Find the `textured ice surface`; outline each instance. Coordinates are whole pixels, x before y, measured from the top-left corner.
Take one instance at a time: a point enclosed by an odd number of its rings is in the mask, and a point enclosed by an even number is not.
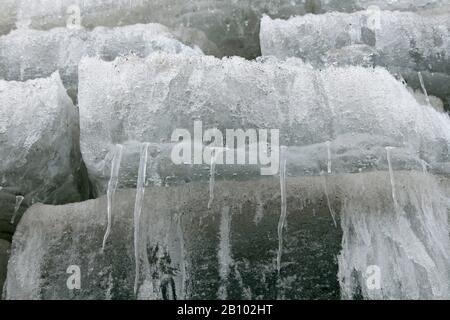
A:
[[[139,23],[155,22],[164,24],[182,33],[194,43],[198,45],[208,54],[231,55],[237,55],[249,57],[255,57],[259,55],[258,35],[259,31],[259,21],[263,13],[275,18],[287,18],[294,15],[302,15],[306,13],[320,13],[332,11],[341,11],[350,12],[367,8],[371,5],[378,5],[381,9],[400,10],[414,10],[440,7],[449,3],[445,0],[400,0],[396,1],[386,0],[241,0],[237,1],[205,0],[99,0],[17,0],[3,0],[2,5],[4,15],[0,9],[0,34],[8,32],[15,24],[21,26],[28,26],[35,29],[47,29],[64,26],[80,14],[81,24],[89,29],[98,26],[118,26]]]
[[[135,186],[138,169],[140,144],[150,142],[150,159],[155,167],[152,171],[159,185],[169,183],[172,178],[209,179],[209,162],[204,166],[174,165],[169,157],[171,148],[170,140],[172,132],[177,128],[192,130],[195,120],[202,120],[204,130],[211,128],[271,128],[280,129],[280,145],[287,145],[287,170],[292,175],[317,174],[327,170],[328,155],[326,142],[330,141],[334,173],[344,173],[376,169],[386,170],[384,146],[397,147],[393,154],[394,169],[421,169],[424,160],[432,169],[444,170],[449,161],[450,125],[449,117],[419,103],[406,87],[382,68],[366,69],[361,67],[329,68],[318,71],[294,58],[284,62],[273,59],[263,59],[257,62],[236,58],[219,59],[206,56],[190,56],[155,53],[144,59],[134,57],[117,59],[111,63],[95,58],[84,58],[80,65],[79,99],[82,154],[90,175],[100,193],[104,193],[109,176],[112,151],[117,143],[125,146],[119,182],[123,186]],[[238,170],[236,166],[217,165],[216,171],[230,177]],[[247,166],[247,175],[254,175],[256,171]]]
[[[396,199],[394,203],[389,173],[385,171],[344,175],[329,175],[326,180],[327,192],[323,187],[323,177],[286,177],[287,205],[286,228],[283,234],[282,255],[279,274],[277,270],[278,237],[277,230],[281,200],[277,176],[248,181],[216,181],[216,197],[208,210],[208,183],[195,183],[163,188],[155,187],[147,188],[143,200],[138,252],[140,260],[137,297],[134,293],[133,211],[137,190],[119,190],[116,195],[114,220],[110,239],[103,254],[101,249],[106,213],[106,197],[80,203],[61,206],[35,205],[27,211],[14,237],[6,287],[8,299],[163,299],[185,297],[189,299],[243,298],[250,299],[336,299],[340,297],[338,275],[342,297],[431,299],[448,298],[449,252],[447,213],[449,202],[443,193],[445,180],[439,185],[432,176],[417,172],[394,171]],[[67,279],[66,268],[70,265],[79,265],[83,273],[81,289],[75,294],[63,285]],[[334,226],[326,199],[327,195],[344,232]],[[373,266],[380,267],[380,282],[371,283]],[[257,215],[260,222],[253,221]]]
[[[450,295],[449,283],[450,249],[448,220],[449,198],[433,177],[425,174],[413,174],[401,172],[393,172],[392,188],[387,187],[390,183],[388,174],[378,174],[370,176],[357,175],[342,177],[340,184],[346,197],[341,210],[341,224],[343,232],[342,252],[339,257],[339,277],[342,297],[346,299],[362,297],[369,299],[448,299]],[[379,275],[379,281],[374,279]]]
[[[272,19],[267,16],[263,16],[261,30],[261,45],[263,55],[274,55],[280,58],[291,57],[299,57],[312,63],[317,64],[326,63],[325,56],[333,50],[342,49],[352,45],[366,45],[379,55],[376,62],[378,64],[438,72],[450,73],[450,66],[448,53],[450,48],[450,23],[449,14],[422,15],[417,13],[368,10],[350,14],[333,12],[321,15],[309,15],[292,18],[288,20]]]
[[[16,11],[17,5],[17,1],[15,0],[3,0],[1,4],[0,17],[0,35],[8,33],[11,30],[15,27],[15,25],[17,18]]]
[[[279,182],[277,178],[271,177],[252,181],[217,181],[214,201],[208,210],[208,183],[194,183],[173,187],[148,187],[143,198],[138,251],[140,273],[137,284],[137,295],[134,294],[135,270],[133,235],[133,212],[137,190],[121,190],[116,193],[112,231],[103,253],[101,247],[106,221],[106,197],[79,203],[62,206],[34,205],[24,216],[15,234],[9,263],[6,299],[170,299],[184,297],[188,299],[274,299],[278,298],[297,299],[339,299],[338,267],[336,258],[340,249],[341,231],[335,228],[325,203],[320,181],[316,178],[287,178],[288,191],[287,223],[290,227],[285,229],[280,273],[278,277],[276,262],[278,245],[277,228],[280,207]],[[78,265],[82,273],[81,290],[71,291],[65,285],[68,275],[65,271],[69,265]],[[261,215],[258,225],[253,221],[256,214]]]
[[[0,80],[0,216],[2,223],[0,230],[2,239],[10,239],[12,229],[6,226],[6,221],[10,221],[15,210],[18,217],[31,202],[36,201],[47,203],[62,203],[82,200],[77,188],[78,181],[73,174],[79,169],[80,163],[79,153],[75,149],[78,137],[77,112],[64,88],[57,72],[47,78],[18,82]],[[25,197],[17,209],[17,199],[20,195]]]
[[[83,29],[57,28],[46,31],[42,31],[27,29],[16,30],[7,35],[0,37],[0,77],[7,80],[24,80],[48,76],[58,69],[70,96],[76,101],[78,76],[78,64],[81,58],[86,55],[99,57],[106,60],[112,60],[118,56],[132,53],[143,57],[154,51],[160,50],[172,53],[183,52],[197,54],[197,52],[176,40],[166,27],[158,24],[146,24],[112,28],[98,27],[91,31]]]
[[[450,98],[450,87],[447,80],[450,74],[450,13],[421,14],[406,12],[379,11],[374,9],[350,14],[333,12],[322,15],[310,15],[294,17],[288,20],[272,19],[267,16],[262,18],[260,35],[262,55],[273,55],[280,58],[293,57],[298,57],[317,66],[326,65],[357,65],[372,66],[376,65],[387,67],[391,72],[402,74],[406,81],[417,88],[417,71],[426,71],[425,82],[429,93],[446,99]]]
[[[434,108],[438,111],[443,112],[444,112],[444,105],[441,99],[438,98],[434,96],[428,96],[428,100],[425,94],[418,89],[416,90],[412,90],[411,88],[412,95],[413,93],[416,98],[416,99],[420,104],[424,105],[428,105],[428,102]]]

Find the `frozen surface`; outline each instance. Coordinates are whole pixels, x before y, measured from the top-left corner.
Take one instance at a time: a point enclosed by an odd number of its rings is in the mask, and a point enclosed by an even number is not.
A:
[[[16,30],[7,35],[0,37],[0,77],[7,80],[24,80],[42,77],[47,77],[57,70],[59,70],[63,82],[73,100],[76,102],[78,78],[78,63],[83,56],[97,56],[106,60],[112,60],[118,56],[132,54],[143,57],[155,51],[163,51],[173,53],[184,52],[188,54],[199,54],[195,50],[180,43],[169,31],[166,27],[158,24],[146,24],[112,28],[98,27],[91,31],[85,29],[67,28],[56,28],[46,31],[23,29]]]
[[[430,94],[438,96],[450,103],[450,87],[447,80],[450,73],[450,13],[444,11],[433,14],[421,14],[409,12],[383,11],[373,9],[350,14],[333,12],[321,15],[310,15],[294,17],[288,20],[272,19],[267,16],[262,18],[260,35],[262,55],[273,55],[280,58],[298,57],[317,66],[330,65],[345,65],[382,66],[387,68],[393,73],[400,73],[410,85],[417,89],[417,71],[426,72],[425,83]]]
[[[258,39],[259,23],[262,14],[267,14],[275,18],[288,18],[294,15],[302,15],[308,13],[320,13],[332,11],[339,11],[350,12],[365,9],[372,5],[378,5],[381,9],[398,10],[420,10],[438,8],[449,4],[446,0],[300,0],[242,0],[238,1],[202,0],[46,0],[36,1],[32,0],[4,0],[0,12],[0,33],[6,33],[16,26],[28,26],[35,29],[47,29],[64,26],[69,22],[76,20],[79,14],[81,24],[89,29],[98,26],[119,26],[132,24],[153,22],[165,24],[185,36],[183,40],[190,40],[202,48],[207,54],[217,54],[221,56],[232,55],[255,57],[259,55],[259,43]]]
[[[134,292],[135,280],[133,234],[133,210],[137,190],[121,190],[116,193],[115,214],[111,237],[103,253],[101,249],[106,213],[106,197],[80,203],[62,206],[35,205],[27,211],[15,235],[8,270],[6,299],[170,299],[182,297],[193,299],[318,299],[358,298],[409,299],[435,299],[448,298],[449,248],[447,213],[449,202],[443,193],[448,180],[436,181],[432,176],[418,172],[394,171],[396,202],[392,200],[391,175],[387,171],[330,176],[326,179],[327,192],[323,188],[323,177],[286,177],[287,212],[282,247],[279,248],[277,228],[281,203],[278,178],[270,177],[249,181],[216,181],[216,197],[208,210],[208,183],[195,183],[165,188],[151,187],[146,189],[142,204],[142,213],[137,255],[140,260],[136,296]],[[66,267],[75,264],[83,270],[82,286],[76,295],[61,284],[67,280]],[[342,229],[336,228],[329,213],[329,206],[335,210]],[[369,277],[376,266],[380,272],[380,281],[373,283]],[[283,253],[278,273],[277,256],[281,249]],[[259,214],[259,223],[253,222]],[[330,204],[325,200],[329,194]]]
[[[36,201],[47,203],[62,203],[70,201],[80,201],[81,197],[78,191],[77,178],[73,176],[80,166],[80,156],[75,149],[78,137],[77,112],[64,88],[57,72],[47,78],[18,82],[0,80],[0,200],[3,204],[0,208],[0,219],[10,222],[13,214],[17,216],[24,212],[23,208]],[[2,225],[0,231],[6,233],[1,237],[8,240],[8,228]]]
[[[339,299],[450,299],[450,251],[448,216],[450,209],[450,118],[441,111],[450,105],[450,3],[446,0],[244,0],[240,1],[198,0],[1,0],[0,9],[0,79],[0,124],[0,290],[16,222],[5,295],[7,299]],[[187,129],[191,134],[196,120],[203,121],[203,130],[217,128],[225,135],[224,129],[279,129],[282,148],[278,175],[261,177],[261,163],[241,165],[223,164],[223,158],[238,150],[210,144],[207,149],[217,150],[201,164],[175,164],[170,157],[174,143],[170,138],[175,129]],[[98,199],[60,206],[32,204],[39,201],[53,205],[87,199],[79,144]],[[70,264],[82,268],[82,288],[74,292],[65,287]],[[264,57],[251,62],[238,57],[219,59],[201,54],[258,56],[260,38]],[[79,104],[79,114],[69,97]]]
[[[450,124],[449,117],[417,102],[413,94],[400,82],[382,68],[368,69],[358,67],[328,68],[318,71],[294,58],[284,62],[273,59],[263,59],[257,62],[236,58],[219,59],[205,56],[189,56],[155,53],[144,59],[134,57],[117,59],[111,63],[95,58],[84,58],[80,65],[80,90],[79,95],[81,138],[81,150],[91,178],[100,193],[104,193],[109,176],[112,152],[116,144],[122,144],[124,148],[119,185],[135,187],[138,169],[140,144],[147,142],[151,143],[149,160],[155,165],[152,171],[157,179],[148,183],[163,185],[177,180],[209,178],[209,162],[204,166],[174,165],[170,159],[171,135],[176,128],[183,128],[192,131],[194,120],[202,120],[204,130],[211,128],[280,128],[280,145],[287,145],[287,171],[293,175],[317,175],[327,170],[328,157],[327,140],[333,160],[333,172],[344,173],[378,169],[386,170],[384,146],[397,147],[393,154],[394,169],[421,169],[423,161],[427,162],[432,170],[446,170],[444,164],[449,162]],[[216,171],[230,177],[239,169],[235,166],[217,165]],[[251,166],[247,166],[247,175],[252,176]]]
[[[432,176],[425,174],[406,174],[402,172],[393,172],[391,183],[388,174],[380,174],[367,177],[358,175],[345,177],[341,179],[342,192],[346,197],[341,210],[341,224],[343,232],[342,252],[339,257],[339,277],[342,297],[346,299],[362,297],[369,299],[448,299],[450,294],[449,285],[449,251],[448,220],[449,200],[448,195]],[[379,280],[374,279],[379,276]]]
[[[296,56],[315,64],[326,64],[325,57],[330,51],[338,49],[347,49],[348,46],[363,45],[369,46],[376,53],[381,56],[377,60],[382,59],[379,63],[407,68],[420,69],[437,72],[448,72],[450,69],[448,52],[450,48],[450,23],[449,14],[422,15],[417,13],[388,11],[367,10],[350,14],[333,12],[321,15],[309,15],[296,17],[286,20],[274,19],[264,16],[262,20],[261,31],[261,43],[263,55],[274,55],[281,58]]]
[[[283,252],[279,276],[276,261],[278,246],[277,227],[279,216],[280,200],[278,179],[272,177],[253,181],[216,181],[216,198],[208,210],[208,183],[195,183],[172,187],[147,187],[143,200],[137,256],[140,260],[136,295],[134,291],[135,275],[135,247],[133,243],[133,214],[137,189],[117,190],[111,235],[103,252],[101,246],[106,220],[106,197],[75,204],[60,206],[35,205],[25,214],[15,235],[8,270],[6,299],[181,299],[219,299],[320,298],[339,298],[338,268],[336,258],[340,249],[341,231],[335,228],[325,204],[319,181],[315,178],[287,179],[287,195],[296,205],[287,206],[287,222],[290,226],[284,231]],[[78,265],[82,273],[81,290],[71,291],[65,285],[68,275],[65,271],[69,265]],[[260,222],[256,225],[253,221],[258,209],[257,203],[262,203]]]

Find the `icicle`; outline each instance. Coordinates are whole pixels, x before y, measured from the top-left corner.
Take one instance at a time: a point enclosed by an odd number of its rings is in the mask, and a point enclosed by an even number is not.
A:
[[[390,146],[386,147],[385,147],[387,155],[387,159],[389,170],[390,179],[392,192],[392,196],[394,203],[396,209],[397,207],[397,200],[396,196],[395,183],[393,171],[391,161],[390,153],[393,148],[394,150],[394,147],[388,147]]]
[[[328,174],[331,174],[332,173],[331,166],[331,156],[330,141],[326,141],[327,151],[327,170]]]
[[[326,176],[324,176],[324,182],[323,182],[325,197],[326,195],[327,204],[330,214],[333,220],[333,222],[336,228],[337,228],[336,216],[335,212],[332,207],[331,204],[329,197],[328,191],[327,189],[327,185]]]
[[[366,299],[401,299],[448,299],[450,295],[449,277],[450,267],[449,263],[450,241],[448,234],[448,212],[450,204],[445,196],[445,190],[433,175],[424,175],[415,171],[395,173],[397,206],[391,201],[384,201],[391,193],[385,172],[374,172],[362,175],[351,175],[345,178],[345,183],[340,184],[340,192],[345,200],[342,204],[341,223],[343,233],[341,253],[338,260],[339,268],[338,278],[341,286],[341,295],[343,299],[351,299],[359,295]],[[374,273],[374,267],[380,271]]]
[[[426,101],[428,106],[432,106],[431,105],[428,94],[426,88],[424,84],[424,81],[421,73],[419,70],[418,75],[419,79],[422,90],[425,96]]]
[[[264,213],[264,205],[261,199],[261,197],[259,193],[258,192],[255,194],[256,206],[256,213],[254,217],[254,222],[257,226],[259,224],[263,217]]]
[[[24,197],[20,195],[15,197],[15,203],[14,212],[12,217],[10,223],[13,224],[15,223],[15,219],[18,212],[20,208],[21,204],[24,199]]]
[[[323,185],[324,189],[325,197],[326,195],[327,205],[334,224],[336,228],[337,226],[336,220],[335,216],[336,216],[331,204],[329,197],[327,186],[327,182],[325,174],[324,176]],[[330,174],[332,173],[331,164],[331,149],[330,147],[331,143],[330,141],[326,141],[327,153],[327,173]]]
[[[111,171],[110,178],[108,183],[107,192],[107,228],[104,237],[102,246],[102,250],[104,250],[107,239],[110,233],[112,220],[112,207],[114,196],[117,186],[118,182],[118,178],[120,166],[122,155],[123,145],[117,144],[115,148],[113,158],[111,162]]]
[[[213,201],[214,200],[214,196],[215,176],[215,167],[217,160],[217,156],[222,152],[226,150],[227,150],[227,148],[219,147],[214,147],[210,149],[212,150],[210,162],[210,171],[209,190],[210,192],[208,204],[208,209],[210,209]]]
[[[20,80],[23,81],[24,79],[24,69],[23,64],[21,61],[19,64],[20,76]]]
[[[277,268],[278,274],[280,274],[281,266],[281,261],[283,242],[283,230],[285,226],[287,210],[286,195],[286,153],[287,147],[282,145],[280,152],[280,181],[281,203],[281,212],[279,221],[278,226],[278,237],[279,243],[277,255]]]
[[[179,215],[177,221],[177,229],[178,237],[180,240],[180,255],[181,267],[180,265],[181,273],[181,286],[180,293],[181,291],[180,298],[182,300],[184,300],[186,295],[185,290],[186,292],[186,282],[187,276],[186,267],[185,246],[183,233],[182,226],[182,215]]]
[[[220,239],[218,256],[219,264],[219,273],[221,281],[221,285],[219,288],[218,296],[222,299],[227,299],[227,291],[226,286],[230,270],[230,266],[232,265],[233,261],[231,254],[230,233],[231,226],[230,209],[229,207],[224,207],[222,210],[220,228]]]
[[[139,278],[140,265],[139,246],[140,224],[141,211],[144,199],[145,187],[146,175],[148,152],[149,143],[144,143],[141,149],[140,159],[136,189],[136,194],[134,210],[134,236],[135,270],[135,277],[134,290],[135,296],[137,293],[138,284]]]
[[[426,161],[422,160],[421,159],[422,170],[423,174],[427,174],[428,172],[428,168],[427,170],[428,163]]]

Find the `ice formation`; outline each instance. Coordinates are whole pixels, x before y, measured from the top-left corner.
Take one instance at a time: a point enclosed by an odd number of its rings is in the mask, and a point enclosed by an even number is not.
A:
[[[141,150],[140,160],[139,167],[137,183],[136,196],[134,211],[134,241],[135,275],[134,292],[136,295],[137,291],[139,278],[140,266],[140,251],[141,251],[139,246],[140,242],[140,223],[142,210],[145,191],[146,174],[148,157],[148,149],[149,145],[148,143],[144,143]]]
[[[111,231],[112,221],[112,214],[114,202],[114,197],[118,184],[120,167],[122,158],[123,146],[119,144],[115,146],[113,152],[113,156],[111,162],[111,171],[107,189],[107,227],[103,238],[102,249],[103,251],[105,248],[106,242],[108,238]]]
[[[286,187],[287,189],[286,180],[286,151],[287,147],[282,146],[280,152],[280,173],[279,171],[280,179],[280,189],[281,205],[281,209],[280,216],[277,229],[278,233],[278,239],[277,262],[277,271],[279,275],[281,271],[281,262],[283,250],[283,231],[286,226],[287,212],[287,194]]]
[[[448,297],[448,257],[449,247],[447,213],[449,202],[443,191],[448,189],[433,176],[419,172],[396,171],[395,176],[399,213],[395,209],[391,194],[391,185],[388,170],[328,177],[328,191],[334,195],[332,205],[339,210],[343,233],[342,250],[340,243],[341,237],[334,226],[323,198],[322,177],[287,177],[289,199],[295,203],[303,203],[301,212],[296,206],[287,206],[291,226],[284,235],[283,271],[280,278],[279,297],[306,298],[310,286],[326,285],[324,274],[330,272],[330,281],[336,281],[336,274],[330,261],[339,253],[339,276],[342,298],[426,298],[435,299]],[[270,197],[280,189],[276,178],[258,182],[258,190],[254,190],[255,181],[218,181],[214,211],[206,209],[208,184],[187,184],[183,186],[162,188],[152,187],[147,189],[143,204],[142,233],[149,235],[140,239],[141,247],[148,247],[148,253],[143,255],[140,298],[162,298],[160,287],[172,278],[177,297],[194,298],[229,298],[246,296],[268,298],[274,293],[264,286],[273,281],[270,274],[278,274],[275,266],[277,234],[276,225],[279,218],[280,197]],[[102,223],[106,198],[63,206],[34,205],[20,224],[13,247],[6,290],[7,298],[34,298],[70,297],[70,291],[53,284],[67,277],[65,273],[48,272],[73,261],[80,263],[88,280],[79,293],[81,297],[95,299],[104,298],[112,291],[110,298],[134,297],[133,257],[133,214],[136,189],[117,191],[115,209],[117,222],[111,238],[115,248],[106,259],[98,248],[98,240],[104,231]],[[254,206],[262,199],[265,210],[263,220],[258,226],[252,223]],[[381,287],[367,286],[373,266],[379,266]],[[315,257],[314,269],[318,269],[320,277],[311,270],[305,270],[311,256]],[[308,221],[318,228],[316,233],[308,229]],[[299,245],[298,239],[299,233],[305,238],[305,244]],[[86,237],[86,229],[95,236]],[[41,282],[42,276],[51,281]]]
[[[422,90],[425,98],[426,104],[429,106],[431,106],[431,103],[426,89],[422,75],[420,71],[419,70],[418,75],[421,87]]]
[[[10,238],[25,209],[35,202],[58,204],[85,199],[82,193],[80,147],[97,199],[63,206],[32,205],[15,232],[4,297],[24,299],[98,298],[117,299],[231,299],[304,298],[427,299],[450,299],[449,179],[450,169],[450,118],[440,111],[449,106],[450,44],[449,3],[445,0],[283,0],[277,1],[89,0],[4,0],[0,6],[0,78],[0,126],[0,287],[3,282]],[[200,120],[204,129],[279,129],[281,151],[277,176],[261,176],[262,162],[230,166],[220,159],[239,150],[193,142],[195,151],[198,147],[214,150],[199,163],[173,163],[174,129],[190,129]],[[75,294],[55,284],[67,279],[60,266],[75,263],[83,267],[84,286]],[[237,54],[250,59],[260,55],[259,39],[263,56],[252,61],[237,57],[218,59],[201,52],[222,56]],[[254,144],[241,154],[250,160]],[[69,97],[79,104],[79,114]]]
[[[210,164],[210,171],[209,190],[209,194],[208,209],[211,208],[212,203],[214,199],[214,194],[215,174],[215,169],[218,157],[218,156],[222,156],[223,158],[223,152],[227,149],[219,147],[214,147],[210,149],[212,149],[210,159],[211,157]]]
[[[231,223],[231,218],[230,207],[225,207],[222,208],[221,214],[220,227],[220,232],[219,236],[220,238],[219,249],[217,255],[218,256],[219,274],[222,282],[219,288],[218,296],[220,299],[227,300],[227,288],[226,286],[230,271],[230,268],[233,261],[231,254],[231,241],[230,237]]]
[[[385,0],[279,0],[275,1],[257,0],[224,1],[214,0],[207,1],[203,0],[122,0],[118,1],[106,0],[22,0],[18,1],[10,0],[4,0],[0,14],[0,34],[5,34],[15,27],[27,27],[35,29],[46,30],[55,27],[61,27],[78,20],[82,26],[90,29],[97,26],[119,26],[137,23],[146,23],[153,22],[165,24],[171,28],[192,46],[196,45],[209,54],[217,54],[221,56],[236,55],[254,58],[260,54],[258,37],[259,21],[263,13],[275,18],[288,18],[294,15],[302,15],[308,13],[322,13],[332,11],[351,12],[357,10],[363,10],[375,5],[382,9],[397,10],[413,10],[438,9],[448,4],[446,0],[401,0],[397,1]]]
[[[273,55],[280,58],[293,57],[298,57],[317,66],[330,65],[346,65],[357,64],[367,66],[382,66],[388,68],[391,72],[403,75],[409,85],[415,88],[420,88],[417,78],[417,71],[421,71],[430,93],[443,99],[448,107],[450,94],[450,90],[446,84],[450,78],[450,58],[448,54],[450,50],[450,21],[448,11],[428,13],[421,13],[390,11],[383,11],[377,10],[367,10],[349,14],[333,12],[321,15],[310,15],[294,17],[287,20],[272,19],[267,16],[262,18],[260,34],[262,55]]]
[[[2,187],[1,194],[10,192],[18,197],[22,196],[26,198],[26,202],[62,203],[73,201],[79,201],[83,198],[78,190],[75,174],[80,164],[80,159],[74,149],[74,142],[78,135],[76,109],[67,95],[57,72],[47,78],[18,82],[0,80],[0,178]],[[0,209],[0,215],[6,218],[9,213]],[[13,197],[15,201],[19,198]]]
[[[21,204],[24,199],[24,197],[22,196],[16,196],[16,200],[14,208],[14,210],[10,223],[13,224],[15,223],[15,220],[18,212],[20,208]]]
[[[434,174],[447,174],[449,169],[450,121],[448,115],[437,112],[428,105],[420,105],[411,92],[384,69],[355,67],[330,67],[318,70],[296,59],[279,60],[267,58],[252,62],[237,58],[220,59],[204,56],[189,56],[155,53],[145,58],[117,59],[113,62],[102,61],[96,58],[84,58],[80,65],[80,97],[81,143],[83,155],[90,173],[100,190],[105,179],[102,160],[111,147],[118,142],[124,145],[124,171],[121,180],[123,186],[134,187],[136,167],[139,162],[136,155],[140,141],[151,141],[151,147],[159,150],[159,175],[174,180],[182,178],[186,173],[162,163],[169,162],[170,134],[176,128],[191,128],[190,119],[201,119],[205,128],[214,127],[219,123],[232,127],[282,128],[280,143],[288,145],[284,151],[286,166],[280,173],[282,178],[288,171],[290,176],[317,176],[326,207],[336,226],[338,209],[344,236],[344,246],[340,260],[340,277],[344,296],[358,295],[365,273],[372,263],[382,267],[396,265],[396,277],[403,279],[409,271],[415,273],[431,291],[415,289],[407,293],[402,289],[387,289],[376,295],[362,291],[363,297],[418,297],[437,298],[449,296],[448,288],[439,284],[438,273],[449,267],[445,251],[435,251],[427,237],[438,227],[442,247],[449,244],[438,224],[443,223],[442,218],[418,217],[427,223],[423,238],[414,231],[420,224],[412,212],[428,215],[431,198],[419,203],[413,198],[421,195],[415,188],[416,178],[422,173],[424,161]],[[348,211],[367,205],[373,206],[363,210],[381,215],[391,226],[384,231],[371,224],[370,231],[376,230],[396,243],[387,246],[383,261],[365,260],[352,254],[363,231]],[[280,271],[284,236],[282,231],[286,221],[286,194],[282,191],[281,212],[278,228],[278,247],[276,257],[276,270]],[[360,176],[364,176],[367,184],[373,183],[372,188],[367,187],[365,196],[376,198],[378,202],[367,202],[346,189]],[[400,265],[395,253],[398,248],[406,250],[405,254],[418,260],[418,265]],[[223,280],[229,272],[229,259],[219,254]],[[363,251],[371,257],[377,251],[366,240]],[[443,192],[430,175],[425,174],[438,195]],[[445,212],[447,204],[443,198],[436,204],[439,212]],[[234,172],[224,166],[221,175],[232,178]],[[227,288],[220,286],[219,297],[228,297]],[[389,192],[388,200],[380,200],[379,192]],[[185,169],[195,176],[195,166],[187,165]],[[210,166],[211,174],[196,178],[206,182],[213,172]],[[361,215],[364,223],[373,224],[372,219]],[[385,174],[387,178],[386,184],[380,185],[379,180]],[[130,107],[124,109],[114,109],[119,103]],[[399,229],[404,230],[401,240],[396,239]],[[114,107],[113,112],[104,110],[106,105]],[[225,239],[221,251],[228,252]],[[401,183],[413,189],[400,189]],[[408,192],[411,199],[404,199],[404,192]],[[438,265],[433,268],[429,259]],[[95,94],[105,90],[105,95]],[[99,77],[109,81],[98,81]]]
[[[98,27],[91,31],[84,29],[56,28],[46,31],[27,29],[19,29],[0,37],[0,78],[20,81],[49,76],[54,72],[58,70],[65,86],[73,100],[76,101],[78,80],[78,64],[82,57],[86,55],[99,57],[106,60],[112,60],[118,56],[132,54],[144,57],[154,51],[163,51],[173,53],[186,52],[184,53],[198,54],[195,50],[184,45],[175,38],[166,27],[158,24],[134,25],[114,28]]]
[[[339,276],[342,296],[347,299],[359,297],[370,299],[448,299],[450,294],[449,285],[449,260],[448,217],[449,201],[434,177],[418,172],[395,172],[395,192],[391,195],[390,173],[377,172],[370,177],[354,175],[345,177],[341,184],[347,198],[343,205],[341,216],[342,229],[344,233],[342,252],[339,257]],[[369,267],[374,265],[380,268],[380,287],[366,286]]]
[[[317,174],[327,170],[328,154],[322,150],[326,140],[333,144],[333,173],[352,173],[361,170],[387,170],[387,166],[381,159],[385,157],[384,146],[398,147],[398,159],[395,163],[395,170],[421,168],[422,160],[428,161],[436,172],[447,172],[447,150],[450,139],[448,116],[418,103],[404,85],[381,68],[369,69],[358,67],[335,68],[331,67],[318,71],[294,58],[284,62],[271,59],[254,62],[236,58],[219,59],[207,56],[188,56],[156,53],[144,58],[121,58],[109,63],[96,58],[84,58],[80,65],[79,99],[82,154],[91,178],[100,194],[104,193],[109,176],[103,159],[116,143],[124,145],[124,170],[120,179],[123,186],[135,187],[140,142],[149,141],[151,149],[159,154],[156,169],[163,180],[173,181],[199,173],[204,170],[191,165],[176,166],[170,161],[171,135],[176,128],[192,128],[191,118],[202,120],[204,128],[213,128],[218,123],[226,123],[228,128],[282,128],[281,143],[287,145],[288,169],[294,174]],[[223,166],[220,171],[226,176],[233,176],[237,169]],[[324,163],[325,168],[317,167],[317,161]],[[247,165],[245,170],[252,172],[253,167]]]

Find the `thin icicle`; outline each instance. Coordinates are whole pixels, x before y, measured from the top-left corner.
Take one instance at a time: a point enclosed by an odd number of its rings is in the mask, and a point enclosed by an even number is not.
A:
[[[208,209],[210,209],[213,201],[214,200],[214,196],[215,176],[215,167],[217,160],[217,156],[224,151],[228,149],[227,148],[219,147],[214,147],[210,149],[212,150],[210,162],[210,171],[209,190],[209,194]]]
[[[423,174],[427,174],[428,172],[428,168],[427,170],[428,163],[426,161],[422,160],[421,159],[422,170]]]
[[[332,173],[331,164],[331,152],[330,143],[331,145],[330,141],[326,141],[327,151],[327,170],[328,174],[330,174]]]
[[[390,146],[386,147],[387,159],[389,170],[390,180],[391,184],[392,196],[394,203],[396,209],[397,207],[397,202],[395,186],[395,181],[392,167],[391,160],[391,150],[395,148],[393,147],[388,147]]]
[[[331,203],[329,197],[327,186],[326,176],[324,176],[324,183],[323,181],[324,190],[327,202],[327,205],[331,216],[333,220],[333,222],[336,228],[337,228],[336,215],[331,205]]]
[[[419,70],[418,75],[419,79],[422,90],[425,96],[426,101],[428,106],[432,106],[431,105],[429,98],[424,82],[421,72]]]
[[[331,205],[328,192],[326,176],[324,176],[323,185],[329,211],[334,223],[335,227],[337,227],[336,219],[336,215]],[[330,141],[326,141],[327,153],[327,173],[330,174],[332,173],[331,152],[331,143]]]
[[[16,223],[15,222],[16,216],[20,208],[21,204],[24,199],[24,197],[20,195],[15,197],[15,203],[14,212],[10,222],[12,224]]]
[[[278,226],[278,237],[279,243],[277,255],[277,268],[278,274],[280,274],[281,266],[281,261],[283,242],[283,232],[285,225],[287,212],[286,191],[286,154],[287,146],[281,146],[280,159],[280,181],[281,203],[281,212],[279,221]]]
[[[141,214],[144,198],[145,189],[146,173],[147,166],[148,152],[149,143],[143,143],[141,150],[140,159],[136,189],[136,194],[134,210],[134,243],[135,265],[135,275],[134,290],[135,296],[137,293],[139,279],[140,267],[139,246],[140,224],[140,220]]]
[[[255,195],[256,205],[256,213],[254,217],[254,222],[257,226],[259,224],[263,217],[264,213],[264,205],[261,199],[261,197],[259,193],[257,191]]]
[[[104,237],[102,246],[102,250],[104,250],[106,242],[109,236],[111,228],[112,218],[112,206],[115,192],[117,187],[118,181],[119,171],[121,162],[123,146],[119,144],[117,144],[114,150],[113,158],[111,164],[111,171],[110,178],[108,183],[107,192],[107,228]]]
[[[226,300],[228,296],[227,293],[227,284],[231,265],[233,264],[233,260],[231,252],[231,238],[230,240],[231,222],[230,207],[226,206],[222,208],[219,239],[220,239],[219,246],[218,256],[219,268],[219,273],[221,284],[219,288],[218,295],[219,299]]]
[[[180,293],[181,291],[180,298],[182,300],[184,300],[186,295],[186,282],[187,276],[186,265],[185,246],[183,233],[182,224],[182,215],[179,215],[177,219],[177,231],[180,242],[180,259],[181,263],[180,267],[181,273],[181,286]]]

